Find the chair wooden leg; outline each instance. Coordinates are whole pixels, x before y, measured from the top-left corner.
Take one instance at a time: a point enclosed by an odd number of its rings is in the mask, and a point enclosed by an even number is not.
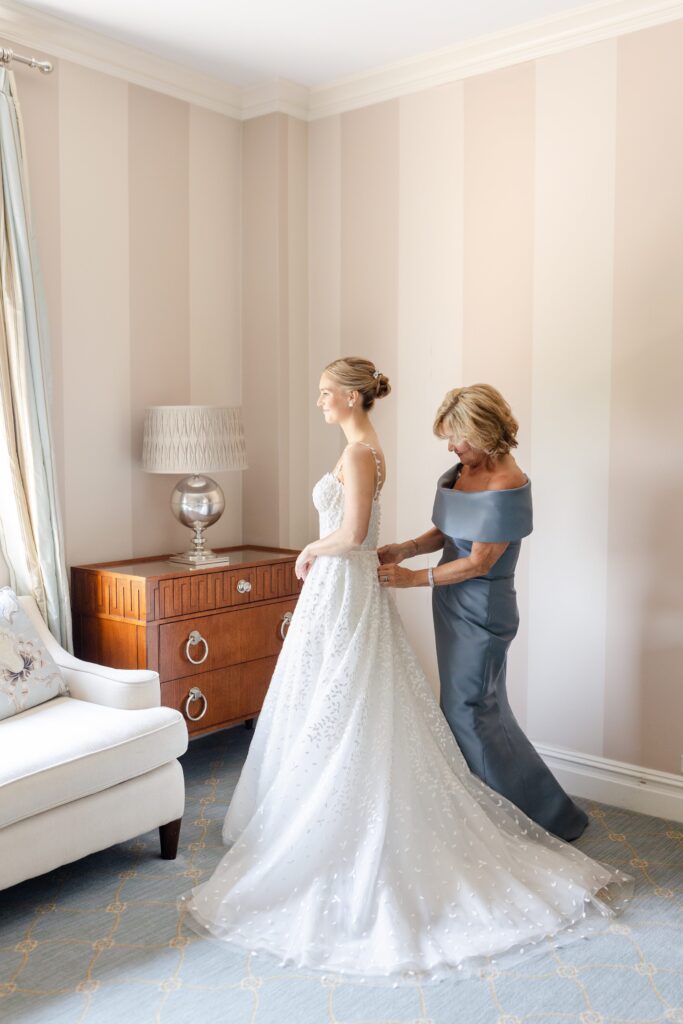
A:
[[[159,827],[159,831],[161,852],[161,858],[171,860],[176,859],[182,818],[180,818]]]

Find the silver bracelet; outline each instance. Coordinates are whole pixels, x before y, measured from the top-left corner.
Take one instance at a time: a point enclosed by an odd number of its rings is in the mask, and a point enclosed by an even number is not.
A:
[[[427,571],[428,579],[429,586],[433,589],[436,584],[434,578],[433,572],[433,568],[429,567]]]

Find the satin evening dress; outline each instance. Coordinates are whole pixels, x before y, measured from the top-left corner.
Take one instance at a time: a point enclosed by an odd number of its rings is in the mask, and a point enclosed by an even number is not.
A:
[[[463,464],[457,463],[438,480],[432,522],[446,537],[440,565],[470,555],[473,542],[508,542],[507,549],[486,576],[433,588],[433,610],[443,712],[471,771],[494,790],[506,797],[546,830],[569,842],[581,836],[589,819],[560,786],[518,724],[509,703],[506,688],[506,665],[508,649],[517,632],[519,620],[514,579],[522,538],[532,533],[531,481],[516,489],[471,492],[453,490]]]

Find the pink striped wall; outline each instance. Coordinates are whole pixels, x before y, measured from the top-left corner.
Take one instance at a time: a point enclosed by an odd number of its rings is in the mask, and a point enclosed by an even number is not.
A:
[[[464,192],[463,197],[464,241],[462,382],[498,381],[521,424],[519,460],[528,466],[531,377],[534,204],[535,80],[533,64],[525,64],[467,80],[464,93],[464,135],[461,143],[464,166]],[[520,560],[517,582],[521,619],[517,641],[510,655],[509,697],[520,720],[525,718],[527,697],[528,593],[528,566],[529,548],[527,544]]]
[[[487,379],[507,395],[521,422],[519,460],[533,481],[537,525],[521,562],[518,582],[522,626],[510,657],[510,694],[516,713],[539,742],[673,772],[679,771],[683,749],[681,543],[678,528],[683,512],[683,468],[677,448],[683,425],[683,258],[683,145],[676,112],[683,108],[683,22],[677,22],[309,124],[310,403],[319,368],[342,351],[366,353],[392,378],[394,392],[376,414],[393,474],[385,495],[384,540],[403,539],[428,526],[435,477],[450,458],[430,435],[432,413],[448,387]],[[436,683],[426,590],[398,597],[415,645]],[[311,482],[332,463],[338,449],[312,408],[309,439]]]
[[[609,525],[607,541],[607,631],[605,749],[609,756],[621,750],[627,759],[679,771],[683,749],[683,600],[682,596],[683,554],[680,527],[683,517],[683,484],[680,442],[683,432],[683,142],[679,119],[683,97],[683,21],[673,25],[628,36],[618,42],[617,82],[614,265],[609,490]]]
[[[513,705],[535,741],[673,772],[679,771],[683,742],[681,543],[683,476],[678,449],[683,403],[682,193],[683,23],[679,21],[311,123],[273,114],[244,124],[59,60],[53,78],[19,77],[30,164],[34,212],[52,329],[57,454],[70,561],[96,560],[180,546],[185,538],[166,509],[171,480],[146,478],[136,465],[142,410],[147,401],[244,402],[251,470],[224,480],[231,507],[215,540],[302,545],[316,530],[309,487],[335,461],[341,438],[324,426],[314,405],[320,368],[343,351],[367,354],[390,376],[395,391],[376,411],[391,471],[384,500],[384,540],[413,536],[429,524],[434,481],[450,457],[431,433],[432,414],[447,388],[485,378],[507,394],[521,422],[519,460],[533,481],[537,527],[526,545],[517,580],[523,627],[511,652],[509,682]],[[398,596],[413,642],[436,688],[428,592],[415,590]]]
[[[173,477],[144,474],[139,463],[144,409],[147,404],[194,403],[240,404],[242,391],[241,339],[241,124],[223,116],[60,59],[48,78],[20,68],[16,74],[26,140],[35,234],[45,288],[51,334],[55,447],[69,565],[187,548],[189,536],[169,512]],[[242,482],[239,474],[219,474],[229,509],[214,531],[213,544],[240,543],[242,535]]]

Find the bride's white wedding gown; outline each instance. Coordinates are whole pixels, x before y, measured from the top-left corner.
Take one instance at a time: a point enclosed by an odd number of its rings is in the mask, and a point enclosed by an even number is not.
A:
[[[285,963],[353,975],[435,978],[458,971],[461,976],[492,961],[506,967],[528,953],[575,940],[618,911],[633,893],[632,877],[592,859],[538,827],[518,809],[471,774],[408,641],[391,593],[379,587],[377,577],[380,506],[376,495],[367,538],[360,549],[344,557],[318,557],[305,582],[224,824],[223,839],[230,847],[211,877],[182,899],[196,929],[249,950],[272,953]],[[343,485],[328,473],[313,488],[322,536],[340,527],[343,513]]]

